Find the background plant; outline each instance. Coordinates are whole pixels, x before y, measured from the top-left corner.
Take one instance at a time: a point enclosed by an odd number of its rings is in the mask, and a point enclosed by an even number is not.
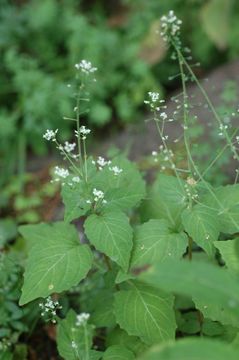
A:
[[[0,46],[3,56],[1,79],[2,86],[1,91],[2,106],[0,115],[1,157],[1,182],[6,181],[17,168],[23,173],[25,165],[26,149],[30,147],[37,155],[46,152],[46,147],[41,141],[41,134],[47,128],[55,128],[62,113],[69,113],[72,104],[66,84],[72,75],[71,67],[80,58],[86,58],[93,61],[100,70],[98,82],[92,90],[91,112],[87,117],[89,123],[100,127],[104,126],[112,120],[120,126],[136,118],[136,110],[141,108],[145,92],[154,88],[171,87],[167,77],[175,70],[175,65],[165,54],[165,49],[162,42],[155,38],[155,29],[158,25],[158,16],[173,7],[184,21],[183,33],[185,44],[191,47],[196,61],[200,61],[205,68],[235,57],[237,53],[238,28],[234,25],[238,20],[237,2],[220,0],[182,2],[175,0],[164,2],[139,0],[136,7],[133,1],[102,2],[68,1],[62,1],[60,7],[55,0],[36,1],[32,0],[20,4],[14,1],[3,1],[0,11],[1,23],[1,41]],[[70,133],[70,122],[65,122],[62,126],[61,136],[66,139]],[[119,55],[118,48],[122,49]]]
[[[76,103],[74,119],[76,143],[60,143],[57,130],[47,130],[43,137],[55,145],[69,164],[63,167],[55,166],[53,182],[62,183],[62,198],[65,206],[64,221],[20,226],[20,232],[29,245],[28,258],[26,264],[20,304],[24,305],[38,298],[46,298],[39,303],[43,316],[50,315],[47,319],[57,324],[57,345],[60,355],[66,359],[109,359],[117,355],[127,359],[179,358],[189,359],[196,354],[206,358],[236,358],[237,352],[239,287],[237,279],[238,265],[238,185],[236,172],[234,184],[217,187],[212,186],[205,177],[220,157],[216,155],[203,170],[197,165],[191,151],[189,125],[191,107],[187,91],[188,81],[194,81],[202,92],[216,122],[220,135],[236,161],[238,161],[238,129],[224,124],[193,71],[180,38],[181,22],[172,11],[161,19],[161,35],[173,49],[173,58],[178,61],[183,91],[181,96],[175,99],[179,110],[170,118],[159,93],[151,91],[145,101],[151,111],[162,145],[152,155],[158,162],[162,156],[164,163],[153,184],[146,190],[144,181],[136,166],[121,155],[109,159],[88,157],[86,150],[86,142],[92,131],[82,121],[81,111],[88,102],[88,90],[97,69],[89,62],[84,60],[76,64],[76,80],[71,86]],[[179,167],[173,152],[169,147],[165,124],[175,122],[180,116],[182,120],[182,133],[186,156],[184,168]],[[77,300],[62,311],[61,299],[55,300],[55,296],[66,291],[75,292]],[[82,226],[80,239],[76,226],[70,222],[80,220]]]

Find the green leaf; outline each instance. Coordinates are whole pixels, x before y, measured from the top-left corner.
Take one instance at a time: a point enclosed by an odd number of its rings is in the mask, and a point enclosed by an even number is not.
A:
[[[187,338],[171,343],[166,344],[163,346],[158,345],[152,348],[147,352],[142,355],[139,360],[182,360],[203,360],[201,359],[210,360],[226,360],[224,359],[237,360],[238,358],[238,351],[231,346],[225,343],[207,339],[203,338]]]
[[[111,327],[115,325],[116,324],[115,319],[115,317],[113,311],[113,299],[114,301],[113,293],[110,288],[105,290],[102,290],[97,293],[97,297],[94,300],[94,301],[91,312],[91,320],[94,324],[95,326],[100,327]]]
[[[123,346],[132,351],[135,355],[142,353],[147,347],[140,339],[139,337],[127,335],[129,334],[121,328],[117,327],[112,330],[112,331],[108,333],[106,340],[106,346],[119,345]]]
[[[64,291],[79,283],[87,274],[91,267],[93,258],[89,245],[80,245],[79,235],[74,226],[63,222],[58,222],[51,224],[43,224],[20,227],[20,232],[28,238],[32,236],[33,244],[30,249],[24,276],[24,281],[20,303],[22,305],[39,297],[46,297],[52,293]]]
[[[105,209],[102,213],[98,215],[96,214],[90,215],[85,222],[84,226],[86,234],[90,242],[94,245],[97,250],[102,252],[108,256],[119,265],[121,266],[123,270],[127,271],[129,262],[130,254],[132,247],[132,229],[129,223],[127,216],[122,212],[116,209],[114,211],[109,209]]]
[[[200,310],[203,315],[205,319],[209,319],[213,321],[218,321],[222,324],[224,325],[228,325],[236,327],[239,327],[239,317],[231,313],[228,313],[228,311],[225,311],[224,307],[220,305],[210,304],[201,297],[196,297],[195,296],[194,301],[196,308]]]
[[[85,323],[79,326],[76,325],[76,313],[71,309],[64,320],[60,320],[59,324],[57,328],[57,336],[56,340],[59,353],[65,360],[76,360],[80,359],[89,360],[95,360],[100,358],[101,354],[91,350],[92,345],[93,341],[93,333],[94,327],[87,323]]]
[[[128,290],[121,290],[115,294],[115,310],[116,320],[122,329],[126,330],[129,335],[135,335],[140,337],[145,343],[150,344],[169,340],[174,338],[176,325],[173,307],[173,301],[174,299],[172,295],[167,294],[160,290],[142,283],[136,282],[130,282],[131,288]]]
[[[238,254],[239,244],[239,238],[234,238],[236,239],[224,241],[216,241],[214,244],[219,251],[228,269],[238,275],[239,273],[239,258]]]
[[[135,359],[135,357],[133,353],[131,351],[124,347],[120,345],[114,345],[110,347],[104,352],[103,359],[104,360],[131,360]]]
[[[206,196],[203,202],[205,204],[213,210],[214,210],[216,217],[218,217],[219,223],[220,232],[231,234],[235,233],[239,231],[239,184],[232,185],[228,185],[223,187],[220,187],[214,190],[214,195],[210,194]]]
[[[212,310],[220,307],[226,316],[234,317],[237,322],[239,319],[239,282],[226,270],[207,263],[196,261],[191,261],[191,262],[184,260],[178,261],[174,260],[155,265],[145,273],[141,275],[141,278],[148,283],[161,289],[172,292],[186,295],[192,298],[194,302],[202,302],[204,306],[210,306]],[[215,320],[219,320],[221,319],[216,319],[217,309],[215,312]]]
[[[146,200],[143,202],[142,209],[143,219],[146,221],[153,218],[164,219],[168,220],[170,226],[176,229],[180,226],[181,220],[181,212],[187,206],[186,199],[186,194],[184,186],[184,181],[173,176],[164,175],[160,173],[155,182],[150,190]]]
[[[118,156],[112,160],[112,162],[109,167],[105,167],[102,171],[99,171],[94,179],[94,185],[103,189],[105,189],[105,197],[107,200],[107,207],[115,206],[124,211],[129,209],[138,205],[141,200],[145,195],[145,184],[135,164],[131,162],[122,156]],[[115,176],[112,171],[108,168],[114,166],[118,166],[122,171],[119,175]]]
[[[90,198],[91,195],[87,186],[81,181],[80,183],[77,183],[71,186],[67,184],[65,184],[62,188],[61,194],[63,199],[63,202],[65,206],[64,217],[65,222],[70,222],[75,219],[85,215],[90,209],[91,207],[92,206],[85,201]]]
[[[211,257],[213,257],[215,253],[215,248],[212,242],[217,240],[219,236],[219,222],[216,216],[214,211],[205,206],[201,205],[197,205],[190,209],[185,209],[182,214],[182,222],[184,227],[186,231],[192,238],[195,243],[205,250],[207,254]]]
[[[202,327],[202,331],[204,335],[212,337],[214,336],[218,336],[222,335],[224,331],[224,327],[218,322],[213,321],[208,319],[204,319],[203,322]]]
[[[134,243],[131,262],[131,267],[138,267],[147,264],[151,264],[163,261],[169,258],[181,258],[185,251],[188,243],[186,234],[182,232],[180,233],[174,233],[169,227],[169,223],[165,220],[156,220],[151,220],[144,224],[137,227],[135,232],[134,239]]]

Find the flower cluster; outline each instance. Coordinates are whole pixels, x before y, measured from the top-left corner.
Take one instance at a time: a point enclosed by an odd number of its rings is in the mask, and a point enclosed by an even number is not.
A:
[[[228,125],[220,124],[219,128],[220,132],[218,134],[219,136],[223,136],[225,132],[228,128]]]
[[[118,176],[121,172],[122,174],[123,169],[122,169],[117,166],[111,166],[113,167],[109,167],[109,170],[113,172],[115,176]]]
[[[87,135],[91,132],[91,130],[86,128],[84,125],[80,127],[79,131],[75,130],[75,136],[78,138],[80,135],[84,141],[85,140]]]
[[[76,316],[76,325],[77,327],[81,326],[87,322],[90,316],[90,315],[91,314],[87,313],[84,312]]]
[[[56,323],[56,319],[57,311],[58,310],[62,309],[62,306],[60,305],[58,301],[55,301],[50,298],[52,297],[47,297],[45,301],[45,302],[40,303],[39,306],[41,310],[41,316],[45,318],[46,321],[50,321],[55,324]]]
[[[106,200],[104,198],[104,192],[100,190],[98,190],[95,188],[93,189],[94,201],[96,202],[100,201],[101,199],[103,203],[106,203]]]
[[[58,167],[59,166],[56,166],[54,172],[54,173],[57,177],[56,176],[55,181],[60,181],[60,179],[64,179],[68,177],[69,175],[69,171],[67,169]]]
[[[56,135],[58,131],[58,129],[55,130],[55,131],[47,129],[44,135],[43,134],[43,138],[47,140],[48,141],[54,141],[52,142],[56,141]]]
[[[195,186],[198,183],[192,178],[187,178],[187,181],[185,185],[184,186],[186,192],[187,198],[193,200],[191,201],[195,201],[197,200],[199,195],[198,196],[197,190]]]
[[[163,40],[167,42],[169,41],[171,37],[174,38],[179,35],[180,31],[180,27],[182,23],[182,21],[177,18],[173,10],[170,10],[168,14],[161,17],[161,33],[160,33],[163,38]]]
[[[97,68],[92,66],[92,63],[90,61],[82,60],[80,61],[82,62],[75,64],[75,68],[85,74],[88,75],[95,72],[96,70],[97,72]]]
[[[166,108],[165,104],[164,106],[165,100],[161,99],[160,101],[160,94],[157,92],[148,92],[148,99],[143,102],[148,105],[149,105],[151,111],[156,111],[158,112],[162,110],[160,109],[164,109]],[[165,120],[167,118],[167,114],[164,112],[163,111],[160,115],[161,119]]]
[[[70,152],[74,151],[75,147],[76,147],[76,143],[70,143],[67,141],[66,141],[64,146],[64,150],[68,153],[72,153]]]

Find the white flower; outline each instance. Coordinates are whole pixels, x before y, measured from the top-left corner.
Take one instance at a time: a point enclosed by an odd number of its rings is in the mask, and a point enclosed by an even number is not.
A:
[[[167,118],[167,114],[164,112],[162,112],[162,114],[161,112],[159,116],[164,120],[168,119]]]
[[[65,178],[69,176],[69,171],[67,169],[61,168],[57,166],[56,165],[54,173],[61,178]]]
[[[159,101],[160,103],[159,97],[160,99],[160,94],[157,92],[148,92],[149,100],[145,100],[144,103],[148,105],[149,105],[152,110],[156,110],[158,111],[160,109],[157,104],[158,104]]]
[[[87,139],[86,138],[86,134],[87,136],[91,131],[91,130],[86,128],[85,126],[81,126],[79,130],[80,131],[75,130],[75,136],[78,137],[81,135],[83,140]]]
[[[75,64],[75,66],[77,70],[81,70],[81,72],[86,74],[89,75],[91,73],[95,73],[93,72],[97,71],[97,68],[92,66],[92,63],[90,61],[82,60],[80,61],[82,62]]]
[[[95,203],[96,202],[100,200],[103,200],[104,198],[104,192],[100,190],[97,190],[95,187],[93,190],[93,194],[95,198],[94,199]]]
[[[76,147],[76,143],[70,143],[67,141],[66,140],[64,147],[64,148],[67,153],[71,153],[75,148]]]
[[[44,135],[43,134],[43,138],[47,140],[48,141],[56,141],[56,135],[58,131],[58,129],[55,130],[55,131],[47,129]]]
[[[158,155],[157,151],[152,151],[152,156],[157,156]]]
[[[107,162],[103,157],[99,156],[97,160],[97,163],[101,168],[107,165],[108,164],[108,160]]]
[[[72,178],[72,181],[78,183],[80,182],[80,177],[78,176],[76,176]]]
[[[173,10],[170,10],[168,14],[161,17],[161,34],[164,40],[167,41],[169,40],[171,36],[174,37],[178,35],[180,31],[180,27],[182,23],[182,21],[177,18]]]
[[[41,316],[43,317],[47,315],[48,320],[51,320],[54,324],[56,322],[54,318],[56,315],[58,309],[62,309],[62,306],[58,303],[60,302],[56,301],[52,300],[50,296],[46,298],[44,302],[38,304],[41,310]]]
[[[123,170],[117,166],[112,166],[114,167],[109,167],[109,170],[113,172],[116,176],[120,174]]]
[[[75,341],[72,341],[71,343],[71,347],[74,349],[78,348],[77,347],[77,343],[76,345]]]
[[[76,316],[76,326],[80,326],[84,324],[89,319],[90,315],[91,314],[87,313],[84,312]]]

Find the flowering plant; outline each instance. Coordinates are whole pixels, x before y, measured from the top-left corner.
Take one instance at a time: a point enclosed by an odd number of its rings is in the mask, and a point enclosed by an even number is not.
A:
[[[80,104],[88,100],[88,86],[96,69],[92,64],[84,60],[77,64],[76,84],[72,86],[76,101],[75,118],[68,118],[76,123],[76,143],[60,144],[57,139],[57,130],[47,130],[43,137],[48,141],[54,142],[70,167],[56,167],[53,180],[61,183],[63,200],[65,207],[64,220],[50,224],[26,225],[20,227],[20,232],[31,245],[26,266],[20,304],[22,305],[39,298],[47,298],[40,305],[42,316],[57,325],[57,344],[60,355],[65,359],[110,359],[114,358],[131,359],[191,359],[203,349],[203,357],[212,359],[229,357],[236,360],[237,350],[225,344],[225,338],[236,341],[239,325],[239,286],[235,275],[238,275],[238,246],[239,218],[237,172],[234,184],[215,188],[205,180],[205,173],[211,169],[213,163],[201,174],[191,154],[188,130],[190,104],[186,86],[189,75],[197,83],[210,106],[212,105],[200,83],[195,76],[183,53],[179,33],[181,23],[172,12],[162,18],[162,36],[174,50],[173,56],[179,61],[183,92],[182,98],[176,99],[177,109],[173,115],[168,115],[166,106],[157,92],[148,92],[149,97],[145,102],[149,107],[161,140],[159,149],[152,152],[153,161],[159,163],[160,171],[154,182],[147,191],[141,174],[135,164],[120,155],[107,160],[100,156],[96,159],[87,155],[86,142],[91,132],[81,122]],[[164,125],[176,120],[179,115],[183,120],[183,137],[186,154],[186,166],[180,168],[170,147]],[[54,300],[55,295],[70,290],[79,285],[80,314],[71,309],[65,315],[61,308],[61,299]],[[225,127],[213,107],[212,112],[218,122],[219,129],[234,157],[238,161],[237,131],[228,134],[229,127]],[[71,222],[80,219],[83,224],[82,235]],[[217,342],[200,338],[209,336],[224,340]],[[187,339],[174,341],[177,335]],[[192,340],[188,335],[201,336]],[[226,263],[223,269],[218,268],[222,263]],[[140,212],[135,211],[140,204]]]

